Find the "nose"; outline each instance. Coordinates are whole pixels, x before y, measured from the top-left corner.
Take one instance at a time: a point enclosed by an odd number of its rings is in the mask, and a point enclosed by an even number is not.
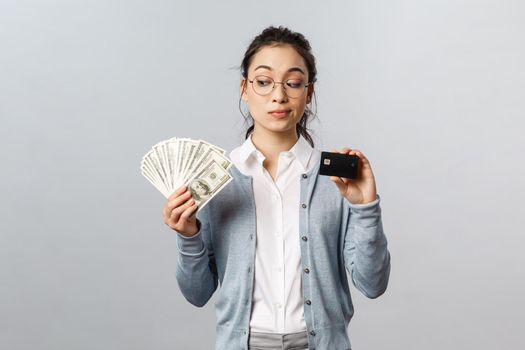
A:
[[[272,92],[272,98],[276,101],[283,101],[287,99],[287,96],[285,90],[284,83],[280,82],[276,82],[274,88]]]

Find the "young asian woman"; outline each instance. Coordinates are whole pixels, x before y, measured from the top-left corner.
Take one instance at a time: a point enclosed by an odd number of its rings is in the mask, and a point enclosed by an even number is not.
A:
[[[362,151],[345,147],[337,152],[359,156],[360,165],[358,177],[354,180],[318,175],[320,152],[315,146],[306,126],[314,115],[310,108],[317,74],[315,60],[309,43],[303,35],[283,27],[270,26],[253,39],[246,51],[241,66],[240,101],[247,105],[249,112],[246,120],[253,124],[246,130],[245,141],[230,152],[232,181],[194,216],[197,207],[189,190],[182,186],[168,198],[163,210],[164,222],[177,233],[178,260],[176,276],[181,292],[190,303],[202,308],[220,286],[216,303],[216,349],[351,349],[347,328],[354,311],[347,276],[348,271],[355,287],[367,297],[376,299],[386,291],[390,273],[390,254],[382,225],[380,201],[371,164]]]

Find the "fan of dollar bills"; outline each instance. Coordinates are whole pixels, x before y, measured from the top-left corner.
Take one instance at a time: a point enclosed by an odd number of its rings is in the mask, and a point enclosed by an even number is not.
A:
[[[188,187],[197,205],[199,210],[228,184],[233,179],[228,171],[232,164],[230,160],[225,156],[225,150],[202,140],[195,140],[188,138],[174,138],[156,143],[152,148],[142,159],[140,168],[142,175],[158,189],[166,198],[183,185]]]

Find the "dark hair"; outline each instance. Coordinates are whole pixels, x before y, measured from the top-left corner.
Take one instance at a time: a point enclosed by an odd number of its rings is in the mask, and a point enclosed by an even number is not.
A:
[[[243,78],[247,80],[248,69],[254,55],[262,48],[266,46],[291,45],[303,58],[307,66],[309,79],[308,83],[314,83],[317,79],[317,72],[315,58],[311,51],[311,47],[307,39],[300,33],[291,31],[290,29],[280,26],[279,27],[269,26],[253,39],[246,51],[240,67]],[[316,118],[316,113],[307,107],[300,120],[296,125],[296,131],[306,139],[313,148],[315,143],[308,131],[307,124],[311,116]],[[253,119],[248,111],[248,118],[244,114],[241,108],[241,96],[239,99],[239,108],[246,122]],[[246,131],[245,138],[246,140],[254,129],[253,123]],[[312,96],[315,98],[315,89]]]

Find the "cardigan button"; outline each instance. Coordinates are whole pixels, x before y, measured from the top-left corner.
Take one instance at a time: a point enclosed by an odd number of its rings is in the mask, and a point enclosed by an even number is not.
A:
[[[305,267],[304,272],[308,274],[310,272],[308,268],[306,268]]]
[[[311,305],[311,301],[310,300],[306,300],[306,304],[309,305]]]
[[[302,240],[305,241],[309,240],[308,239],[306,236],[302,236]]]
[[[303,203],[302,206],[302,208],[306,208],[307,206],[307,205]]]
[[[307,174],[302,174],[302,178],[307,178]]]
[[[316,334],[314,330],[311,330],[310,333],[312,336],[316,336],[314,335]]]

